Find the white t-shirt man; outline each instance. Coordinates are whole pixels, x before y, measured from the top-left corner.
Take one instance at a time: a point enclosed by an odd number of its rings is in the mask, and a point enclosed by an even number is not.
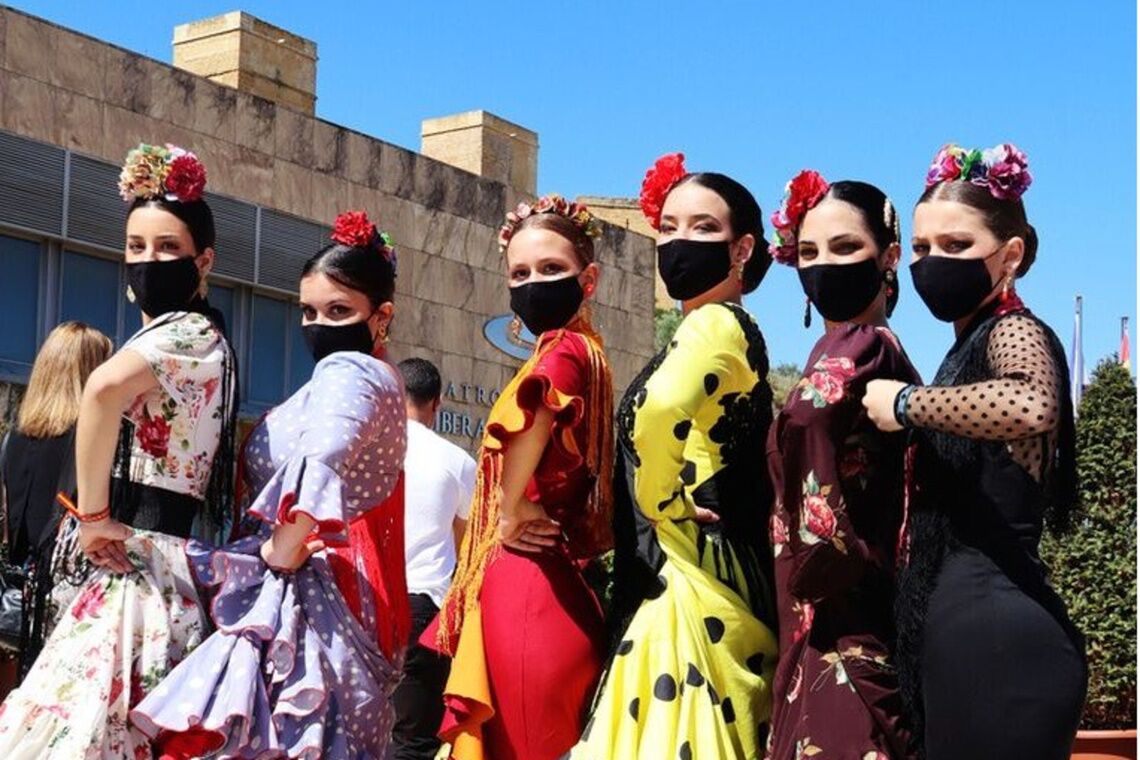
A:
[[[407,587],[409,594],[427,594],[439,607],[450,584],[457,557],[453,527],[456,518],[467,520],[476,478],[476,462],[463,449],[440,436],[418,421],[409,418],[405,467],[405,546]]]

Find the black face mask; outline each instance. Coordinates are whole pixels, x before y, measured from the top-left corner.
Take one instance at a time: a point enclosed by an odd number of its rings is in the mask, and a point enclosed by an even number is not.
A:
[[[185,310],[198,291],[201,277],[193,256],[166,261],[151,261],[126,264],[126,275],[129,288],[129,294],[145,314],[153,318],[169,312]]]
[[[367,320],[343,325],[311,324],[302,326],[303,337],[315,361],[319,362],[328,355],[340,351],[355,351],[371,355],[374,345],[374,338],[368,326]]]
[[[950,256],[936,256],[928,255],[911,264],[910,269],[916,291],[933,315],[941,321],[953,322],[972,313],[996,287],[986,266],[986,260],[999,251],[995,251],[984,258],[966,259]]]
[[[510,305],[512,310],[522,321],[530,332],[537,336],[544,332],[564,327],[578,311],[584,298],[584,292],[576,274],[556,280],[531,282],[510,288]]]
[[[699,296],[725,280],[728,276],[732,267],[729,241],[702,241],[682,239],[675,239],[658,246],[658,270],[670,296],[675,299],[685,301]]]
[[[883,275],[874,259],[867,259],[854,264],[820,264],[797,269],[804,292],[823,317],[832,322],[845,322],[861,314],[872,302],[880,291]]]

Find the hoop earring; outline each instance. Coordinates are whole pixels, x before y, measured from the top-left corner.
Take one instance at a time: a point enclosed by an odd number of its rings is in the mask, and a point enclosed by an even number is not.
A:
[[[805,297],[805,308],[803,322],[805,328],[810,328],[812,320],[811,303],[810,298]]]
[[[385,345],[389,342],[390,338],[389,328],[387,324],[381,326],[378,335],[378,339],[381,345]]]

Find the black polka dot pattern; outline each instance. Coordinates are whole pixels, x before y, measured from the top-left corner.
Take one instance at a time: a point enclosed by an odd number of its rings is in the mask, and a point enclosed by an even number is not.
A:
[[[1066,369],[1056,367],[1044,328],[1032,319],[1019,315],[1010,315],[998,321],[990,334],[987,345],[987,359],[995,378],[972,384],[950,387],[930,386],[917,388],[908,399],[907,416],[913,425],[980,440],[1005,441],[1014,460],[1038,480],[1043,478],[1042,436],[1054,442],[1059,420],[1060,400],[1060,372]]]
[[[685,741],[679,749],[678,756],[678,760],[692,760],[693,755],[690,743],[691,742]]]
[[[676,698],[678,689],[676,680],[670,675],[666,673],[659,676],[654,684],[653,693],[656,698],[665,701],[671,701]]]
[[[704,387],[707,395],[712,395],[719,386],[719,379],[714,373],[709,373],[704,376]]]
[[[685,461],[680,474],[683,483],[688,486],[695,484],[697,476],[697,466],[695,462],[689,461]]]
[[[715,644],[721,640],[725,631],[725,625],[718,617],[704,617],[704,624],[711,642]]]
[[[721,704],[722,713],[727,724],[732,724],[735,720],[735,713],[731,698],[726,697]]]
[[[746,662],[746,665],[750,672],[756,675],[762,675],[764,662],[764,655],[760,652],[749,657]]]
[[[693,687],[699,687],[704,684],[705,680],[703,676],[694,664],[689,663],[685,680],[686,684]]]
[[[673,432],[675,437],[679,440],[686,440],[692,428],[692,420],[684,420],[675,424]]]
[[[631,702],[629,706],[629,713],[634,720],[639,720],[639,714],[640,698],[634,698]]]
[[[623,656],[629,654],[633,648],[633,640],[622,640],[615,651],[618,656]]]

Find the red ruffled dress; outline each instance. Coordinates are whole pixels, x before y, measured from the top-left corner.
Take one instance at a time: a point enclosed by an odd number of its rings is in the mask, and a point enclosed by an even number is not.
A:
[[[553,760],[572,748],[581,734],[588,704],[601,672],[605,650],[602,610],[580,571],[586,560],[608,550],[612,544],[608,498],[598,496],[599,469],[605,469],[612,391],[599,340],[585,327],[582,332],[566,329],[543,334],[534,355],[510,383],[492,410],[480,452],[479,473],[469,535],[464,543],[456,583],[444,604],[444,615],[424,633],[423,643],[453,654],[454,660],[445,695],[446,710],[440,734],[453,745],[452,756],[461,760],[486,757],[495,760]],[[498,491],[503,457],[514,437],[530,428],[541,405],[555,413],[551,439],[524,493],[563,526],[564,538],[558,547],[538,554],[518,552],[498,545]]]

